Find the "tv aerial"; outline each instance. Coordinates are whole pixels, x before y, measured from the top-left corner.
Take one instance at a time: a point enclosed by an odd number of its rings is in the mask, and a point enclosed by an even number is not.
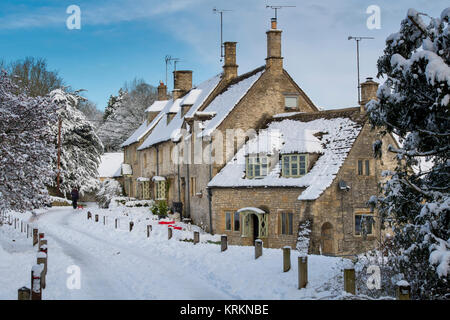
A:
[[[214,6],[213,10],[214,15],[216,13],[220,14],[220,58],[221,56],[220,61],[222,61],[224,56],[224,52],[223,37],[223,13],[226,12],[230,12],[234,10],[218,9],[215,7]]]

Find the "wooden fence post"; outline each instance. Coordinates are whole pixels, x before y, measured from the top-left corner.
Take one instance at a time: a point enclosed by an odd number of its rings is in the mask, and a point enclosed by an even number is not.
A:
[[[118,220],[119,219],[115,218],[115,229],[119,228],[118,227]]]
[[[298,257],[298,289],[300,289],[305,288],[308,282],[308,276],[307,272],[308,266],[308,259],[307,255],[303,255]]]
[[[147,225],[147,238],[151,237],[150,236],[150,235],[152,229],[152,225]]]
[[[397,291],[397,300],[410,300],[411,288],[410,284],[406,281],[405,280],[401,280],[396,283]]]
[[[29,225],[28,223],[26,227],[27,239],[29,238]]]
[[[41,239],[44,239],[45,235],[44,233],[39,233],[39,237],[38,238],[39,240],[38,244],[38,248],[40,248],[41,244]]]
[[[199,233],[198,231],[194,231],[194,239],[193,241],[194,245],[198,243],[199,243],[200,237]]]
[[[99,216],[98,214],[95,214],[95,222],[98,222]]]
[[[355,279],[355,271],[354,266],[346,266],[344,269],[344,289],[345,291],[354,295],[356,294]]]
[[[256,241],[255,239],[255,259],[258,259],[261,255],[262,257],[263,251],[263,241],[261,239],[257,239]]]
[[[42,298],[41,280],[41,276],[43,268],[43,266],[37,264],[32,267],[31,274],[31,300],[41,300]]]
[[[91,219],[92,221],[92,215],[90,211],[88,211],[87,214],[87,220]]]
[[[33,228],[32,232],[33,234],[33,245],[34,247],[37,243],[38,245],[39,240],[38,239],[38,230],[37,228]]]
[[[172,238],[173,232],[172,228],[170,227],[168,227],[168,240],[170,240]]]
[[[41,279],[42,289],[45,289],[46,287],[46,283],[47,265],[47,253],[43,251],[37,253],[37,264],[39,265],[43,265],[43,270],[41,275]]]
[[[129,231],[131,232],[133,228],[134,224],[134,222],[132,221],[130,221],[129,226]]]
[[[221,238],[221,252],[223,252],[227,250],[227,235],[222,235]]]
[[[30,289],[26,287],[21,287],[23,288],[18,289],[18,300],[30,300],[31,296],[31,291]]]
[[[286,272],[290,270],[291,266],[290,254],[291,252],[291,247],[287,246],[286,246],[282,248],[283,252],[283,272]]]
[[[106,225],[106,216],[103,216],[103,224]]]

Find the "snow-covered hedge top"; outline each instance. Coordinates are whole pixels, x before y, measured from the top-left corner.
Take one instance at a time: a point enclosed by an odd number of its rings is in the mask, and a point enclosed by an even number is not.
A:
[[[204,136],[209,136],[220,124],[234,108],[238,103],[246,94],[256,81],[260,78],[264,71],[262,70],[249,77],[245,78],[237,83],[232,85],[224,92],[216,97],[203,111],[210,114],[215,113],[215,116],[210,120],[205,120],[203,126],[203,130],[199,133],[199,137]]]
[[[123,153],[121,152],[118,152],[114,153],[106,153],[101,156],[101,162],[98,168],[98,171],[99,177],[118,177],[122,175],[122,171],[121,170],[124,157]]]
[[[206,81],[205,81],[196,87],[192,89],[182,98],[178,99],[174,102],[172,98],[158,116],[158,122],[154,129],[138,149],[141,150],[148,148],[154,144],[170,140],[177,134],[178,136],[185,116],[188,117],[198,110],[206,99],[217,86],[221,79],[221,73]],[[186,115],[182,116],[182,105],[192,105]],[[171,121],[167,124],[167,112],[176,113],[176,114]]]
[[[260,152],[264,154],[264,146],[270,146],[274,153],[317,153],[321,154],[311,170],[304,176],[297,178],[286,178],[281,176],[281,166],[279,162],[272,169],[266,177],[259,179],[245,179],[245,157],[248,153],[249,147],[253,149],[258,142],[258,136],[249,141],[240,149],[232,160],[212,179],[208,186],[213,187],[300,187],[307,188],[299,195],[298,200],[315,200],[330,186],[352,147],[353,144],[360,132],[361,126],[350,119],[339,117],[341,118],[324,119],[322,118],[307,122],[287,119],[277,122],[272,122],[267,129],[260,132],[263,137]],[[268,137],[275,137],[271,143]]]

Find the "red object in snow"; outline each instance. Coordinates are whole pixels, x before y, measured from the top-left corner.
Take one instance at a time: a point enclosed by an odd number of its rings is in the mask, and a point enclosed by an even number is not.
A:
[[[163,225],[167,224],[168,225],[173,224],[176,222],[174,221],[159,221],[158,224],[163,224]]]
[[[78,209],[83,209],[83,206],[80,205],[79,204]]]
[[[179,227],[173,226],[173,229],[180,230],[182,230],[182,227]]]

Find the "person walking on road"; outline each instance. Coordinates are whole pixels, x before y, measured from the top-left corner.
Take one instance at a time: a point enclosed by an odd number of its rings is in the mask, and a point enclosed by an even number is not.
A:
[[[74,187],[71,192],[71,196],[72,200],[73,209],[77,209],[77,202],[79,198],[78,188]]]

